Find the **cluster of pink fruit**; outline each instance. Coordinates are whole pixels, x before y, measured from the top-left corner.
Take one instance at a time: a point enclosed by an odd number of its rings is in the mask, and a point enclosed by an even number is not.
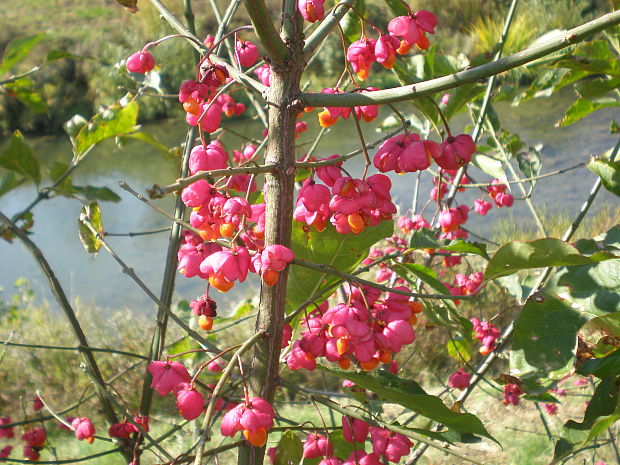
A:
[[[367,78],[371,64],[376,61],[389,70],[393,67],[397,55],[403,55],[409,52],[412,46],[416,45],[421,49],[428,49],[429,43],[426,33],[434,33],[434,29],[437,23],[437,19],[433,13],[423,10],[414,13],[409,9],[409,14],[405,16],[400,16],[391,20],[388,26],[389,33],[385,34],[375,28],[379,35],[379,39],[368,38],[363,31],[361,39],[352,43],[347,52],[347,59],[360,79],[363,80]],[[325,0],[298,0],[298,8],[304,19],[310,22],[315,22],[324,18],[325,12],[324,4]]]
[[[470,162],[472,157],[476,150],[476,146],[470,135],[461,134],[454,137],[450,136],[440,144],[430,140],[422,140],[418,134],[406,133],[389,138],[381,145],[374,157],[373,162],[375,167],[382,172],[394,171],[398,173],[413,172],[426,170],[434,160],[439,167],[445,170],[456,170]]]
[[[193,420],[199,417],[205,408],[205,397],[194,387],[194,382],[184,365],[178,362],[168,360],[150,362],[148,369],[152,376],[152,386],[161,397],[173,393],[177,399],[176,404],[180,415],[187,420]],[[233,436],[240,430],[251,445],[260,447],[265,444],[268,430],[273,424],[274,411],[270,404],[261,398],[246,398],[245,402],[237,405],[225,402],[218,398],[215,404],[215,410],[228,410],[221,421],[221,433],[225,436]],[[211,362],[208,368],[215,372],[221,371],[221,365]],[[210,389],[214,389],[215,385],[209,385]]]
[[[323,231],[328,219],[339,234],[358,234],[364,232],[368,226],[375,226],[386,220],[391,220],[396,208],[392,202],[390,194],[391,182],[387,176],[379,174],[373,175],[365,179],[357,179],[342,176],[338,177],[319,174],[324,168],[318,168],[317,175],[328,185],[318,184],[312,178],[306,179],[298,194],[297,205],[293,215],[294,219],[307,225],[312,225],[319,231]],[[340,172],[339,167],[329,167],[335,168]]]
[[[408,455],[413,444],[408,438],[401,434],[390,431],[384,428],[372,426],[361,420],[342,416],[342,428],[343,438],[356,448],[347,459],[334,456],[334,446],[329,437],[316,433],[307,434],[303,446],[303,457],[307,459],[315,459],[322,458],[318,465],[383,465],[382,458],[390,462],[398,463],[403,456]],[[277,447],[268,449],[267,454],[273,465],[277,452]],[[363,449],[369,433],[373,451],[368,453]]]
[[[415,340],[415,333],[412,326],[418,321],[415,315],[423,311],[420,302],[410,300],[408,296],[392,293],[381,299],[381,291],[366,286],[354,287],[350,285],[347,289],[348,301],[329,308],[326,301],[301,321],[302,334],[299,340],[294,341],[286,358],[287,365],[292,370],[302,369],[315,370],[317,358],[324,357],[331,362],[336,362],[343,369],[348,369],[352,363],[358,363],[363,370],[373,370],[381,364],[390,364],[393,354],[400,352],[402,348]],[[397,290],[408,291],[406,287],[396,287]]]
[[[47,432],[43,426],[39,427],[33,427],[26,425],[20,439],[25,443],[23,446],[23,455],[25,459],[35,462],[40,460],[40,454],[47,442]],[[78,440],[84,440],[89,443],[93,442],[95,438],[95,427],[89,418],[85,417],[67,417],[63,423],[59,423],[59,428],[73,432]],[[12,439],[15,438],[14,427],[8,425],[12,423],[10,417],[0,417],[0,438]],[[14,447],[8,444],[0,450],[0,459],[5,459],[9,457]],[[34,406],[36,411],[41,409],[38,404],[40,403],[38,396],[35,396]],[[110,437],[116,437],[113,432],[114,425],[110,430]]]

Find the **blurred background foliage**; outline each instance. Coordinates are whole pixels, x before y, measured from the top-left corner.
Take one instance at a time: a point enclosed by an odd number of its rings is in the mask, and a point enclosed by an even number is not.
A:
[[[48,35],[12,73],[20,73],[41,62],[51,49],[62,49],[85,58],[58,60],[31,76],[45,104],[45,110],[35,114],[8,92],[0,93],[0,135],[5,135],[18,128],[27,133],[54,134],[61,131],[63,123],[77,113],[88,117],[100,108],[116,102],[136,86],[136,82],[125,74],[123,60],[146,43],[171,32],[148,2],[139,2],[140,12],[133,16],[113,1],[99,0],[80,2],[73,0],[22,0],[2,9],[0,16],[0,52],[14,38],[42,32]],[[439,17],[435,43],[438,52],[455,56],[462,54],[469,56],[490,52],[500,34],[509,0],[464,0],[420,0],[412,4],[413,9],[429,9]],[[609,10],[608,0],[522,0],[506,46],[506,52],[511,53],[524,47],[548,30],[572,27]],[[181,115],[174,96],[181,82],[193,75],[192,50],[181,41],[170,41],[157,48],[155,54],[157,62],[166,64],[159,69],[162,93],[172,95],[169,99],[154,97],[141,99],[140,122]],[[314,88],[333,86],[341,71],[343,59],[339,36],[333,34],[316,60],[312,62],[306,75]],[[214,32],[216,25],[209,0],[193,0],[198,37]],[[366,0],[366,14],[369,20],[384,29],[391,14],[383,1]],[[375,73],[369,85],[385,88],[398,85],[392,73]],[[168,1],[168,5],[178,16],[183,14],[182,1]],[[531,75],[511,73],[511,78],[523,84],[532,79]],[[279,1],[267,0],[267,5],[274,14],[279,11]],[[248,23],[240,14],[230,27]],[[220,10],[224,11],[229,2],[217,0]]]

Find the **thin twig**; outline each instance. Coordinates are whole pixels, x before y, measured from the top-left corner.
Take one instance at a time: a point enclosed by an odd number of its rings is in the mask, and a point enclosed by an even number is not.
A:
[[[230,359],[211,395],[211,398],[209,402],[201,428],[202,430],[196,455],[194,462],[195,465],[200,465],[204,452],[204,446],[210,439],[210,425],[217,399],[220,394],[223,387],[236,365],[236,359],[242,355],[256,343],[260,338],[264,336],[265,332],[257,331],[253,336],[246,340]]]
[[[346,281],[356,282],[368,286],[387,292],[416,298],[420,298],[440,300],[473,300],[478,297],[475,295],[457,296],[446,294],[429,294],[408,292],[378,284],[358,277],[354,275],[345,273],[335,268],[328,265],[311,263],[301,259],[295,258],[292,263],[296,265],[337,276],[342,278]]]
[[[0,222],[18,238],[34,257],[47,280],[50,288],[57,302],[65,314],[75,336],[79,343],[79,347],[82,354],[88,367],[88,372],[94,382],[100,404],[110,425],[117,423],[118,421],[117,417],[108,395],[105,384],[98,365],[90,349],[90,346],[72,307],[68,300],[64,291],[61,285],[43,254],[33,241],[7,217],[0,211]],[[131,459],[130,453],[127,449],[123,448],[123,455]]]

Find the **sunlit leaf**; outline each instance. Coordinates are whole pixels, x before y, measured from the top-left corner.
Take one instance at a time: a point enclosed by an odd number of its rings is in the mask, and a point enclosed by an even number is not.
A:
[[[119,105],[113,105],[102,112],[96,115],[83,127],[79,131],[75,139],[75,158],[78,159],[82,157],[86,151],[95,145],[108,138],[120,136],[125,136],[137,130],[136,124],[138,112],[138,103],[134,101],[123,107]]]
[[[21,78],[5,85],[5,88],[13,92],[15,96],[20,102],[28,107],[32,111],[36,113],[44,113],[47,109],[47,108],[40,95],[36,91],[34,82],[28,78]]]
[[[514,273],[521,270],[531,269],[552,266],[568,266],[587,265],[619,257],[609,252],[597,252],[589,256],[583,255],[576,248],[564,241],[552,238],[545,238],[529,242],[521,241],[513,241],[502,246],[495,254],[487,265],[485,272],[485,279],[494,279]]]
[[[32,48],[44,38],[46,34],[38,34],[22,37],[14,39],[8,44],[6,48],[0,64],[0,77],[15,65],[21,61],[28,55]]]
[[[475,153],[472,157],[472,163],[482,171],[492,177],[500,180],[504,184],[508,185],[508,180],[503,165],[501,161],[486,155],[479,153]]]
[[[541,291],[530,297],[524,306],[515,325],[511,355],[511,373],[516,376],[530,378],[544,386],[547,380],[558,380],[573,370],[577,352],[577,334],[584,325],[595,318],[611,315],[620,310],[620,259],[612,259],[595,263],[565,267],[557,271]],[[605,235],[595,238],[611,246],[616,240],[617,226]],[[579,243],[580,247],[589,247],[589,241]],[[610,252],[596,252],[600,254],[610,254]],[[603,245],[599,248],[604,250],[607,246]]]
[[[78,221],[78,226],[79,236],[83,246],[88,253],[96,254],[102,246],[102,244],[95,233],[81,220],[86,218],[99,235],[103,236],[103,229],[100,209],[96,201],[89,204],[83,206]]]
[[[591,100],[584,98],[580,98],[573,103],[567,110],[563,118],[555,124],[557,127],[564,127],[573,124],[589,115],[593,112],[600,109],[615,106],[620,106],[620,102],[614,98],[610,97],[602,98]]]
[[[146,143],[150,145],[159,151],[165,154],[169,153],[169,148],[165,145],[161,143],[153,136],[147,133],[143,132],[137,132],[128,134],[121,137],[121,140],[128,139],[132,139],[141,141]]]
[[[620,197],[620,161],[611,162],[603,159],[594,159],[588,163],[588,168],[598,176],[599,176],[604,187],[609,191]]]
[[[620,418],[619,385],[615,378],[606,378],[597,386],[593,396],[588,403],[582,423],[571,420],[565,423],[561,431],[561,438],[556,442],[553,459],[550,465],[560,463],[572,452],[584,446],[597,436],[602,433]]]

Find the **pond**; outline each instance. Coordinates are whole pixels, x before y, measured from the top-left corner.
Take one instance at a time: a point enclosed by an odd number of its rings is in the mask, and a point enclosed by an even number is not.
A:
[[[141,315],[154,311],[155,306],[120,269],[114,260],[103,250],[95,257],[86,253],[78,240],[77,225],[81,204],[75,200],[58,197],[41,203],[34,208],[35,220],[32,238],[43,251],[71,300],[95,305],[103,311],[126,309]],[[111,233],[137,232],[169,227],[169,221],[120,188],[116,182],[123,180],[140,192],[155,183],[164,184],[174,181],[177,170],[175,161],[138,142],[131,142],[119,150],[111,142],[100,145],[74,176],[74,185],[110,186],[123,200],[117,203],[101,202],[104,230]],[[607,150],[615,143],[617,137],[608,132],[614,109],[600,110],[574,126],[555,129],[554,125],[572,101],[572,95],[565,93],[551,98],[529,101],[515,108],[503,103],[494,105],[504,127],[519,135],[529,145],[543,144],[543,173],[575,165]],[[109,244],[158,295],[163,270],[168,232],[140,237],[108,237]],[[577,211],[587,195],[596,177],[584,167],[537,183],[532,199],[548,214]],[[16,279],[24,277],[30,280],[37,295],[49,301],[53,299],[34,260],[19,242],[9,244],[0,240],[0,299],[9,300]],[[316,155],[344,154],[360,147],[353,121],[338,122],[322,142]],[[494,209],[484,218],[474,214],[467,228],[490,235],[497,218],[511,213],[515,220],[527,226],[532,221],[524,201],[520,201],[510,211]],[[71,157],[71,148],[67,137],[30,140],[47,167],[56,161],[68,162]],[[180,120],[147,125],[144,129],[169,146],[178,145],[183,139],[187,127]],[[36,194],[32,185],[25,185],[0,198],[0,211],[10,216],[28,204]],[[394,184],[393,197],[403,212],[411,207],[416,174],[391,175]],[[204,283],[196,278],[188,279],[178,275],[175,300],[194,298],[204,292]],[[240,298],[252,294],[253,282],[249,281],[223,296],[214,291],[222,313],[226,314]],[[314,114],[305,118],[309,123],[309,130],[301,135],[299,142],[311,142],[319,130]],[[241,122],[234,125],[237,132],[254,136],[259,133],[257,123]],[[424,203],[432,186],[430,174],[421,176],[420,205]],[[597,199],[593,211],[605,204],[616,205],[617,198],[603,190]],[[358,156],[347,165],[347,170],[354,176],[362,174],[363,158]],[[223,140],[229,149],[241,147],[243,139],[227,134]],[[463,113],[454,120],[452,132],[461,131],[467,122]],[[367,141],[380,137],[371,124],[363,126]],[[478,195],[472,190],[458,200],[471,206]],[[172,211],[172,197],[156,201],[162,208]],[[472,175],[476,181],[485,181],[489,177],[473,169]]]

